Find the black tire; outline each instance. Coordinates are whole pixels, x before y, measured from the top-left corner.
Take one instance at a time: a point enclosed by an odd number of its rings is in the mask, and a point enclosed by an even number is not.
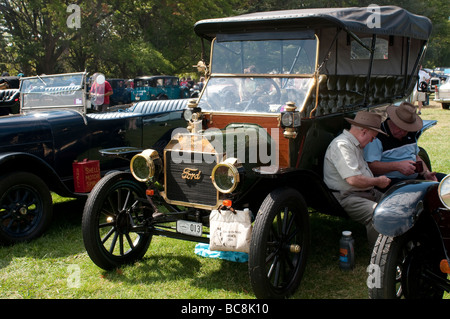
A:
[[[84,209],[82,221],[82,232],[85,248],[92,261],[99,267],[106,270],[114,269],[124,264],[132,263],[144,257],[152,238],[150,234],[143,232],[138,233],[132,231],[131,226],[143,225],[153,213],[147,209],[142,209],[142,205],[137,204],[137,198],[145,199],[145,189],[142,184],[137,182],[130,173],[118,171],[108,174],[97,183],[89,195]]]
[[[303,198],[296,190],[289,188],[280,188],[270,193],[265,199],[260,208],[254,224],[249,255],[249,274],[255,296],[262,299],[271,298],[286,298],[296,291],[301,281],[305,268],[310,242],[310,231],[308,210]],[[292,252],[298,247],[300,252]]]
[[[15,172],[0,177],[0,240],[2,243],[9,244],[32,240],[40,236],[48,227],[51,222],[53,213],[52,200],[51,194],[46,184],[36,175],[26,172]]]
[[[413,232],[409,232],[401,236],[397,237],[384,236],[380,234],[377,240],[372,253],[369,276],[367,281],[369,288],[369,298],[374,299],[399,299],[403,298],[410,299],[442,299],[444,291],[443,289],[432,284],[424,275],[428,271],[444,278],[447,276],[439,271],[439,262],[442,257],[435,249],[435,245],[431,246],[429,241],[419,240],[417,236]]]

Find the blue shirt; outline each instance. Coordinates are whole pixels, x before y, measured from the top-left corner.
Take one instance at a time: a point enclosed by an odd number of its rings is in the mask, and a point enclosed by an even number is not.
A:
[[[392,137],[386,121],[382,123],[381,129],[391,136],[386,136],[382,134],[378,134],[377,139],[368,144],[364,149],[364,158],[369,163],[377,161],[386,162],[390,162],[408,160],[416,161],[416,157],[419,152],[419,148],[417,144],[416,132],[410,132],[401,140]],[[408,176],[403,174],[398,171],[393,171],[386,174],[385,175],[390,178],[405,179],[416,179],[418,175],[417,173]]]

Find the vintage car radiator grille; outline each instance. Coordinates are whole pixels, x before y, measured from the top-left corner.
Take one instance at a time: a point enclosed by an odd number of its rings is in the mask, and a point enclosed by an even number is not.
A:
[[[192,207],[196,207],[211,208],[217,206],[218,197],[218,193],[212,182],[210,177],[213,169],[217,162],[216,157],[211,164],[211,160],[215,156],[211,154],[206,154],[208,161],[203,160],[202,154],[191,152],[173,152],[169,150],[165,152],[165,187],[166,199],[172,202],[182,204]],[[181,156],[184,160],[179,164]]]

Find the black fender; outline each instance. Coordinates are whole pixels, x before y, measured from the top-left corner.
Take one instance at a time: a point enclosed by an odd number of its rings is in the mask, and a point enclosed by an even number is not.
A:
[[[32,173],[38,176],[46,183],[50,190],[62,196],[69,197],[77,197],[61,180],[56,171],[46,162],[42,159],[32,154],[23,152],[10,152],[6,153],[0,153],[0,171],[4,172],[21,171]]]
[[[422,213],[431,203],[426,202],[429,197],[433,198],[436,196],[426,196],[430,192],[437,192],[438,182],[415,180],[398,183],[390,188],[384,195],[378,204],[374,211],[372,221],[375,229],[383,235],[396,237],[405,233],[413,227]]]
[[[272,168],[268,167],[264,168],[260,167],[253,170],[264,182],[264,190],[271,189],[277,187],[285,186],[294,188],[302,194],[309,207],[324,214],[348,218],[348,215],[341,206],[330,190],[324,182],[322,176],[311,170],[292,168]]]
[[[103,156],[117,158],[123,159],[129,162],[131,161],[132,157],[142,152],[145,149],[133,147],[118,147],[116,148],[112,148],[99,150],[100,154]]]

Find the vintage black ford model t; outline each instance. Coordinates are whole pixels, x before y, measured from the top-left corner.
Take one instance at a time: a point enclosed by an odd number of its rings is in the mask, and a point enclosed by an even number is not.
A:
[[[309,248],[309,209],[340,216],[346,215],[322,180],[323,157],[329,142],[347,126],[344,117],[351,117],[361,108],[382,113],[386,105],[406,99],[411,93],[417,79],[418,67],[423,58],[431,28],[430,20],[397,7],[373,7],[364,8],[318,9],[266,12],[219,19],[202,20],[195,24],[194,30],[201,37],[205,55],[207,42],[211,42],[211,62],[200,61],[196,67],[205,71],[207,82],[198,99],[191,101],[184,115],[188,123],[187,128],[179,128],[162,152],[150,149],[103,149],[103,154],[131,160],[130,172],[118,171],[109,173],[93,189],[85,206],[82,229],[85,246],[90,257],[100,268],[109,269],[143,258],[154,235],[211,244],[218,235],[209,230],[212,212],[233,215],[250,214],[253,225],[249,247],[249,273],[254,293],[259,298],[283,298],[293,293],[301,281]]]

